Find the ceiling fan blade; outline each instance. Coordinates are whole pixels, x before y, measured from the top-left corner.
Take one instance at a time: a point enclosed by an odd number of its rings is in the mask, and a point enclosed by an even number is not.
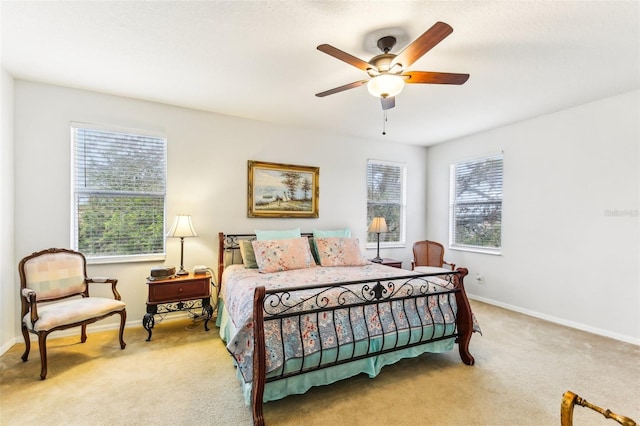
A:
[[[465,83],[469,79],[469,74],[435,72],[416,71],[412,71],[401,74],[401,75],[410,77],[404,81],[409,84],[449,84],[460,85]]]
[[[367,62],[349,54],[328,44],[322,44],[318,46],[317,45],[317,49],[327,54],[345,62],[351,65],[364,71],[366,71],[369,69],[375,69],[377,68]]]
[[[415,40],[393,59],[391,66],[401,64],[405,70],[418,59],[452,33],[453,31],[452,27],[445,23],[441,22],[438,22],[434,25]]]
[[[387,110],[395,107],[395,97],[393,96],[389,96],[391,97],[380,98],[381,100],[382,108],[383,110]]]
[[[350,89],[358,87],[367,83],[369,81],[367,80],[360,80],[362,81],[358,81],[338,87],[322,92],[316,94],[315,96],[320,97],[322,97],[341,92]]]

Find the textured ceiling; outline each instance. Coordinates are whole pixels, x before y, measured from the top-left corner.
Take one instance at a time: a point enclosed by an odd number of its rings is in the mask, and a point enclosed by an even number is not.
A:
[[[366,138],[423,145],[429,145],[640,88],[640,2],[632,1],[441,1],[233,1],[25,2],[1,1],[2,66],[16,78],[142,99],[280,124]],[[411,66],[410,70],[470,73],[470,80],[462,86],[436,85],[408,85],[396,99],[396,107],[388,112],[387,136],[381,135],[383,115],[379,102],[362,87],[321,98],[313,94],[364,78],[365,73],[315,49],[324,42],[365,60],[374,56],[366,42],[367,34],[386,28],[399,28],[407,33],[406,43],[393,49],[397,53],[437,21],[447,22],[455,31]]]

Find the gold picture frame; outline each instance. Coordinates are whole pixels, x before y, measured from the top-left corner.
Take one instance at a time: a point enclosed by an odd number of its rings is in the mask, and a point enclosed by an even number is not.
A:
[[[304,166],[254,161],[249,160],[248,165],[248,217],[277,218],[319,218],[319,167]]]

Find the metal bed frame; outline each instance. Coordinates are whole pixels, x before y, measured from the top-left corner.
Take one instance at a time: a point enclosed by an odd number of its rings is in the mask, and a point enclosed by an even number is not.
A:
[[[475,360],[469,351],[469,344],[473,330],[472,312],[464,288],[463,280],[468,273],[467,268],[460,268],[447,273],[400,275],[395,277],[308,286],[301,288],[289,288],[273,290],[257,287],[254,294],[253,307],[254,341],[253,371],[251,399],[254,425],[264,425],[263,404],[265,384],[314,371],[425,344],[453,338],[458,345],[459,354],[464,364],[473,365]],[[274,321],[300,321],[303,316],[317,316],[329,312],[334,330],[337,326],[335,318],[349,318],[349,327],[353,334],[352,310],[376,309],[380,313],[380,306],[392,302],[406,314],[407,306],[417,306],[419,299],[424,299],[425,306],[429,306],[429,302],[437,303],[438,311],[442,311],[441,298],[447,298],[450,307],[454,299],[458,312],[449,312],[453,320],[448,320],[442,315],[442,330],[436,333],[436,321],[430,308],[425,311],[431,318],[420,318],[421,325],[399,332],[394,314],[392,316],[395,331],[386,331],[376,336],[369,335],[364,344],[365,350],[362,354],[362,342],[357,342],[361,350],[356,353],[356,342],[354,337],[349,345],[334,348],[335,353],[324,353],[320,343],[320,353],[312,360],[303,355],[299,366],[292,371],[282,366],[278,371],[267,374],[266,361],[265,326]],[[218,275],[220,282],[225,267],[231,263],[239,263],[239,240],[256,238],[253,234],[219,234],[219,256]],[[453,285],[453,289],[446,289],[428,280],[435,276],[446,278]],[[425,333],[424,324],[431,324],[431,333]],[[295,292],[305,291],[305,297],[294,297]],[[311,239],[312,234],[301,234]]]

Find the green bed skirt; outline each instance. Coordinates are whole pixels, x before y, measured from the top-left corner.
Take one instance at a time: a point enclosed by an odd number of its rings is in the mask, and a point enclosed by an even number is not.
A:
[[[302,394],[306,392],[312,387],[330,384],[365,372],[371,378],[376,377],[384,366],[392,364],[404,358],[415,357],[427,352],[438,353],[451,351],[455,344],[455,337],[445,339],[387,353],[373,356],[339,365],[328,367],[272,382],[266,383],[264,393],[263,402],[277,400],[293,394]],[[222,300],[219,300],[217,324],[220,328],[220,336],[224,342],[228,342],[236,332],[235,328],[227,313]],[[337,348],[323,351],[323,360],[335,360],[338,352],[338,359],[344,359],[346,354],[352,355],[351,345],[341,347],[339,354]],[[245,383],[240,372],[236,367],[236,374],[241,382],[245,404],[250,405],[251,401],[251,383]],[[436,325],[435,336],[439,336],[453,333],[456,325],[448,325],[445,330],[443,325]],[[290,360],[285,367],[285,371],[295,371],[300,369],[300,360]],[[367,342],[357,342],[355,352],[356,356],[367,352]],[[318,365],[319,353],[306,357],[305,365]],[[382,341],[381,337],[370,341],[371,350],[379,350]],[[392,339],[386,338],[384,346],[392,346],[395,342],[395,337]],[[413,330],[411,340],[413,341],[421,331]],[[281,368],[267,375],[273,377],[281,373]]]

